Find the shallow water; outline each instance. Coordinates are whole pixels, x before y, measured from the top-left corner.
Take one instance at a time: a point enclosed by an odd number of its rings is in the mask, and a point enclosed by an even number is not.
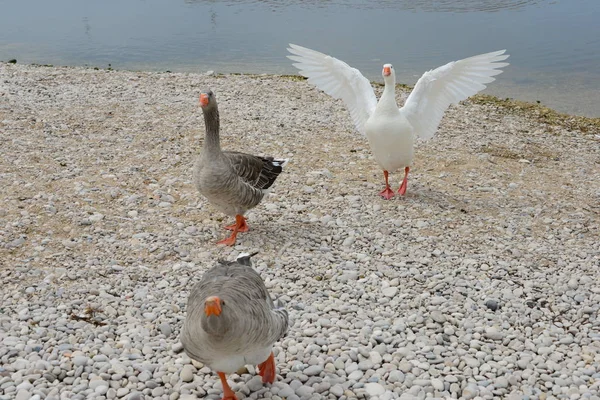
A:
[[[267,73],[297,73],[286,56],[286,45],[291,42],[321,51],[341,59],[360,70],[370,79],[380,80],[381,63],[394,63],[399,82],[413,84],[424,71],[454,60],[485,52],[506,48],[511,55],[511,65],[486,92],[501,96],[541,102],[561,111],[591,116],[600,116],[600,0],[547,1],[543,0],[404,0],[337,0],[325,1],[307,0],[176,1],[152,0],[91,2],[82,0],[0,0],[0,60],[16,58],[19,62],[62,65],[87,65],[125,69]]]

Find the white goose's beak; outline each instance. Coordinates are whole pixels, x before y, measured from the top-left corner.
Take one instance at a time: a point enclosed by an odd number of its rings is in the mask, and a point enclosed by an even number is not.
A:
[[[383,76],[386,77],[391,75],[391,67],[387,66],[384,66],[383,69]]]

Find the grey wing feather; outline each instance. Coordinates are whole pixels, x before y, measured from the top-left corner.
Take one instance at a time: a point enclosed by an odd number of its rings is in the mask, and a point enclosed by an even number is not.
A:
[[[276,341],[282,338],[287,334],[289,327],[289,316],[287,310],[283,308],[277,308],[272,311],[278,323],[273,324],[272,334],[272,338]]]
[[[228,151],[223,153],[229,161],[231,166],[239,177],[252,186],[257,189],[264,190],[269,189],[282,171],[283,167],[286,163],[286,160],[277,160],[272,157],[261,157],[239,152]]]

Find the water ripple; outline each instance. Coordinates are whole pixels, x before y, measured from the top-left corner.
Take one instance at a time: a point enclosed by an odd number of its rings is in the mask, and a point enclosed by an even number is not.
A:
[[[285,1],[275,0],[225,0],[218,3],[233,5],[257,5],[270,7],[274,10],[286,8],[292,6],[300,6],[304,8],[322,8],[342,6],[357,9],[368,9],[372,10],[385,9],[393,9],[420,12],[437,12],[458,13],[481,12],[494,12],[508,10],[518,10],[525,7],[547,2],[547,0],[429,0],[380,0],[376,1],[358,0],[289,0]],[[214,4],[216,0],[185,0],[185,4]]]

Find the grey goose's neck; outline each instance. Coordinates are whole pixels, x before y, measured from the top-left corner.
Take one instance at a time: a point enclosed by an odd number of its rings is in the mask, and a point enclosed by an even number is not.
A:
[[[214,106],[209,109],[203,110],[206,131],[205,134],[204,148],[209,152],[213,152],[217,153],[221,152],[220,143],[219,131],[220,127],[218,107]]]

